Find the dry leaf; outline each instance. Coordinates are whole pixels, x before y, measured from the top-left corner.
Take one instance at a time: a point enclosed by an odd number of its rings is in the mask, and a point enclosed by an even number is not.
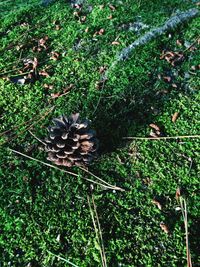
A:
[[[57,61],[60,55],[58,52],[53,51],[52,50],[50,59],[52,59],[56,61],[56,59]]]
[[[179,113],[177,112],[175,112],[172,117],[172,122],[175,123],[179,115]]]
[[[81,5],[78,4],[74,4],[74,7],[77,9],[81,9]]]
[[[39,70],[39,75],[47,77],[49,77],[49,75],[45,70],[41,70],[40,72]]]
[[[85,22],[86,20],[86,16],[82,16],[80,19],[81,22]]]
[[[89,30],[89,27],[88,26],[85,30],[86,34]]]
[[[56,93],[52,93],[51,96],[53,99],[59,97],[60,96],[60,92]]]
[[[162,222],[160,224],[161,229],[167,234],[169,233],[169,230],[166,224]]]
[[[112,44],[113,45],[119,45],[121,44],[117,41],[113,41]]]
[[[160,127],[153,123],[152,122],[149,126],[153,129],[157,131],[160,131]]]
[[[179,199],[181,195],[181,191],[179,187],[178,187],[176,191],[176,195],[175,196],[177,200]]]
[[[53,89],[53,85],[44,84],[43,87],[47,89],[51,89],[49,90]]]
[[[107,19],[112,19],[114,17],[111,15],[107,17],[109,18]]]
[[[110,3],[109,8],[113,11],[115,11],[117,9],[112,5]]]
[[[164,79],[163,80],[169,83],[170,83],[172,78],[170,76],[166,76],[162,78]]]
[[[33,70],[35,70],[38,65],[38,61],[36,57],[34,57],[34,60],[32,62],[33,66]]]
[[[105,66],[101,66],[99,69],[99,73],[101,74],[105,72],[106,68]]]
[[[174,82],[172,85],[173,88],[177,88],[177,86]]]
[[[56,25],[55,28],[57,31],[61,29],[61,26],[60,25]]]
[[[162,207],[162,206],[159,201],[158,201],[154,199],[153,201],[152,199],[152,203],[156,205],[161,211]]]
[[[105,31],[103,28],[99,30],[99,35],[102,35]]]
[[[182,46],[182,42],[180,40],[176,40],[176,44],[179,46]]]

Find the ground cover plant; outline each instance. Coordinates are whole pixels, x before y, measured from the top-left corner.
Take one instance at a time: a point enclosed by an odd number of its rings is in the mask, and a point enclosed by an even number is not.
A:
[[[184,222],[181,210],[180,194],[187,206],[189,247],[193,266],[200,266],[199,245],[200,202],[199,189],[199,141],[198,137],[200,128],[199,117],[200,86],[199,63],[199,31],[200,21],[198,16],[174,29],[135,49],[127,60],[118,62],[114,67],[110,68],[120,51],[153,28],[161,26],[172,16],[192,8],[199,9],[199,3],[195,1],[166,0],[162,1],[110,1],[106,0],[68,1],[46,1],[42,4],[38,1],[18,1],[1,1],[0,6],[0,174],[0,266],[135,266],[187,266]],[[75,176],[46,165],[47,161],[47,154],[42,143],[47,135],[47,128],[51,123],[52,119],[62,114],[69,115],[78,111],[82,118],[90,119],[100,141],[99,156],[87,170],[76,167],[63,169],[77,174]],[[99,181],[94,175],[117,188],[109,188],[95,184],[90,180]],[[14,150],[42,162],[35,161],[12,151]],[[129,139],[125,137],[140,137],[145,139]],[[180,137],[165,140],[161,137]],[[110,69],[106,80],[103,75]],[[158,138],[153,140],[148,137]]]

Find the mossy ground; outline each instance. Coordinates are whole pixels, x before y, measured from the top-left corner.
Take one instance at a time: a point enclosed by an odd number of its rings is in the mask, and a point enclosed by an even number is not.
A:
[[[1,74],[0,87],[0,132],[13,129],[6,134],[1,135],[0,166],[1,181],[0,212],[0,266],[71,266],[50,253],[61,256],[79,266],[101,266],[100,255],[87,199],[91,194],[90,183],[83,180],[84,177],[93,178],[77,168],[71,170],[79,174],[78,179],[10,152],[7,148],[12,148],[46,162],[46,155],[41,145],[28,131],[29,127],[36,136],[42,139],[47,135],[46,129],[53,117],[79,111],[82,117],[87,117],[91,120],[100,140],[100,158],[88,169],[109,183],[125,188],[125,192],[106,190],[94,185],[93,192],[102,231],[108,266],[186,266],[186,252],[184,223],[175,198],[176,189],[180,187],[187,203],[189,235],[192,260],[195,267],[200,266],[198,232],[200,220],[199,171],[199,139],[151,140],[136,140],[131,142],[123,139],[124,136],[149,136],[151,123],[159,125],[167,136],[198,135],[200,127],[199,118],[200,85],[199,70],[191,71],[191,67],[199,64],[199,45],[195,43],[196,50],[184,52],[185,59],[180,65],[173,67],[165,60],[159,59],[163,50],[182,51],[186,49],[184,43],[192,44],[198,36],[199,18],[194,19],[175,30],[137,49],[127,61],[118,64],[110,73],[104,85],[98,83],[102,75],[99,71],[101,67],[109,68],[119,51],[131,43],[146,31],[161,24],[178,10],[186,10],[197,5],[190,1],[169,0],[161,1],[124,1],[90,0],[84,2],[81,14],[66,1],[57,1],[46,7],[42,6],[36,1],[17,1],[13,4],[9,1],[1,1],[0,6],[0,45],[0,70]],[[33,84],[17,85],[7,79],[17,75],[22,67],[22,60],[35,57],[39,60],[39,70],[47,69],[50,77],[42,77]],[[138,33],[130,31],[123,25],[139,21],[149,26]],[[48,49],[37,52],[32,50],[37,40],[48,36]],[[55,61],[49,58],[52,51],[59,53],[59,58]],[[170,229],[168,235],[159,227],[162,222]],[[69,93],[53,99],[52,94],[63,93],[69,88]],[[163,205],[161,210],[152,203],[153,198]],[[176,112],[180,113],[177,121],[172,123],[172,115]],[[167,76],[172,77],[173,82],[168,83],[163,79]],[[93,35],[101,29],[104,29],[103,35]],[[46,115],[46,111],[53,106],[54,110]],[[181,40],[182,46],[177,45],[177,40]],[[48,89],[46,85],[53,85],[53,89]],[[111,45],[116,40],[119,45]],[[116,9],[108,6],[113,4]]]

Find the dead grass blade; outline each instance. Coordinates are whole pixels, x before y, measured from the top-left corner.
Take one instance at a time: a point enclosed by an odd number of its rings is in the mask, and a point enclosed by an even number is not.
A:
[[[87,197],[89,208],[91,215],[94,228],[97,240],[99,246],[99,250],[102,264],[102,267],[107,267],[107,264],[106,259],[104,246],[103,242],[102,233],[100,226],[100,225],[97,212],[95,203],[94,202],[94,198],[92,194],[92,198],[93,210],[92,208],[90,200],[90,198],[88,195]]]
[[[177,197],[177,200],[180,204],[182,214],[184,222],[185,233],[186,245],[187,262],[187,267],[192,267],[192,263],[190,251],[189,246],[188,229],[188,220],[187,209],[186,200],[180,195],[180,191],[179,189],[176,199]]]
[[[64,261],[65,262],[74,267],[80,267],[74,264],[68,260],[62,257],[51,252],[47,250],[48,253],[53,256],[59,259],[60,260]]]

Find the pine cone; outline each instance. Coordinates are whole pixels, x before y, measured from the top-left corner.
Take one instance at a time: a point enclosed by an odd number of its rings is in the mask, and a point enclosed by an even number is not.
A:
[[[90,121],[86,119],[81,121],[77,112],[76,114],[72,114],[69,118],[63,115],[58,118],[53,119],[54,125],[56,125],[48,127],[49,136],[46,140],[46,150],[48,153],[48,157],[47,159],[53,162],[57,165],[71,167],[75,165],[78,166],[82,166],[89,165],[93,159],[97,157],[98,141],[95,131],[90,129],[89,125]]]

